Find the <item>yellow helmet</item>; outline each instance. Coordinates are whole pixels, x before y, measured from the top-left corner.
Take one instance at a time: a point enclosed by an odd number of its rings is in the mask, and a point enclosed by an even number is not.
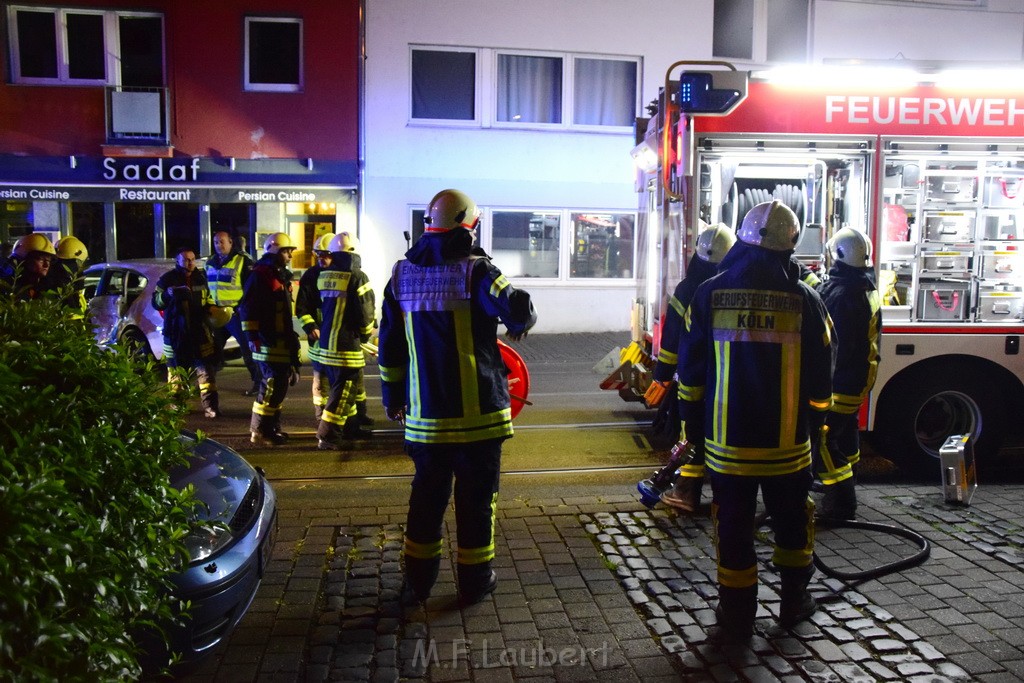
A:
[[[447,189],[436,194],[429,204],[424,217],[425,231],[433,233],[445,232],[455,228],[463,228],[467,230],[473,230],[479,221],[480,211],[475,202],[467,195],[459,190]]]
[[[88,251],[84,243],[74,236],[68,236],[60,239],[55,245],[57,257],[64,260],[74,259],[85,262],[88,258]]]
[[[315,252],[331,252],[330,246],[335,234],[329,234],[324,235],[317,240],[313,250]]]
[[[719,264],[736,241],[736,234],[722,222],[703,230],[698,237],[696,245],[696,253],[699,258],[712,264]]]
[[[12,251],[12,255],[20,259],[24,259],[34,252],[40,252],[54,256],[57,254],[52,243],[44,234],[38,233],[33,233],[19,238],[15,244]]]
[[[800,223],[795,213],[787,206],[778,200],[758,204],[748,211],[738,232],[738,239],[742,242],[774,251],[794,251],[800,233]]]
[[[229,322],[233,314],[233,309],[229,307],[212,306],[208,308],[208,315],[210,323],[214,328],[222,328]]]
[[[359,245],[357,237],[347,232],[342,232],[333,237],[330,244],[329,251],[334,252],[357,252]]]
[[[266,253],[277,254],[282,250],[296,248],[295,244],[287,233],[279,232],[269,236],[265,242],[264,249]]]

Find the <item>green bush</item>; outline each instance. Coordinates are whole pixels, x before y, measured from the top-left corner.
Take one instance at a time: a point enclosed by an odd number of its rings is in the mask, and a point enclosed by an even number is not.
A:
[[[175,604],[167,577],[188,562],[184,544],[195,505],[192,489],[180,492],[171,487],[167,473],[172,465],[183,461],[188,453],[178,439],[185,412],[172,401],[161,377],[145,369],[127,353],[98,350],[85,322],[71,320],[55,298],[16,303],[7,292],[0,294],[0,680],[126,680],[140,677],[139,652],[132,635],[173,618]]]

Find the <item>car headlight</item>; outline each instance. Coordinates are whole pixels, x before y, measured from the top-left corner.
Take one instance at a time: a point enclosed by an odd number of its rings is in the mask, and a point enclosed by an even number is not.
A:
[[[228,526],[221,524],[214,524],[194,528],[185,538],[184,542],[190,557],[190,565],[203,561],[218,552],[229,544],[232,539],[232,531]]]

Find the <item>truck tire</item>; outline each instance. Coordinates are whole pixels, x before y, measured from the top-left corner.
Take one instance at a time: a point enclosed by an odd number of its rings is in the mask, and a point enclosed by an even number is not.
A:
[[[875,431],[881,454],[893,460],[905,473],[926,479],[937,479],[939,474],[939,449],[948,437],[957,434],[973,434],[975,458],[979,468],[992,461],[1001,446],[1006,427],[1006,410],[999,400],[999,384],[995,379],[961,373],[917,373],[888,386],[879,409]]]

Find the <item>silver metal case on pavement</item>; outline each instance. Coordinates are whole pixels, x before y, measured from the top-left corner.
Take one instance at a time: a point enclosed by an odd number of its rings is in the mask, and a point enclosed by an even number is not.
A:
[[[946,503],[968,506],[977,487],[973,442],[971,435],[951,435],[941,447],[939,452],[942,483],[942,487]]]

